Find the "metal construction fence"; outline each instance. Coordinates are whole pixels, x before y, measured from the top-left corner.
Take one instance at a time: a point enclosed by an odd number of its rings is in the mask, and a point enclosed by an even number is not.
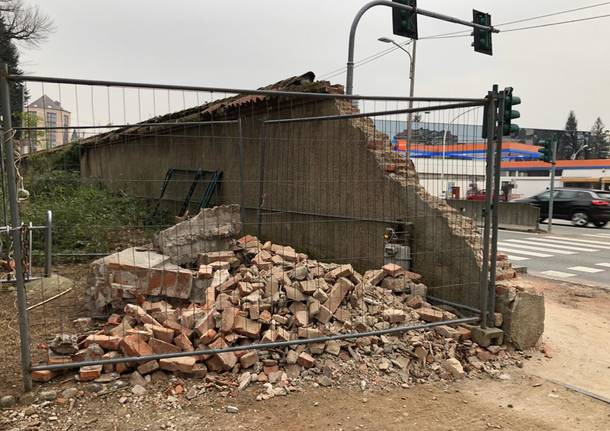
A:
[[[489,131],[496,128],[503,94],[495,90],[480,98],[418,98],[342,95],[338,88],[307,74],[254,90],[4,75],[1,79],[7,193],[2,195],[10,202],[16,278],[23,372],[26,389],[31,371],[67,369],[99,364],[138,363],[169,357],[206,357],[225,352],[281,348],[291,345],[395,333],[436,326],[479,322],[485,328],[494,309],[496,254],[497,220],[492,199],[498,196],[500,142],[488,139],[485,153],[479,158],[422,157],[422,153],[454,144],[481,143],[468,125],[487,122]],[[294,322],[286,338],[247,337],[277,323],[251,317],[265,311],[271,315],[294,313],[315,300],[294,291],[290,281],[299,266],[307,265],[306,279],[336,280],[329,263],[353,265],[347,279],[357,285],[367,270],[378,269],[390,261],[422,276],[430,303],[443,304],[458,314],[458,319],[365,329],[346,324],[329,336],[320,322]],[[148,325],[171,327],[170,320],[182,323],[192,348],[134,352],[123,356],[83,357],[77,362],[51,357],[46,347],[56,334],[82,332],[83,317],[92,317],[102,335],[110,332],[105,320],[127,304],[142,306],[129,309],[138,321],[140,309],[150,311]],[[31,208],[56,202],[60,192],[62,201],[53,211],[53,273],[74,280],[70,288],[63,278],[42,278],[26,285],[20,245],[23,228],[37,213]],[[471,219],[452,209],[445,200],[452,193],[466,194],[466,187],[487,191],[485,225],[482,233]],[[223,332],[224,312],[216,308],[220,296],[256,329],[242,328],[239,336]],[[19,85],[30,100],[19,117],[9,113],[8,86]],[[206,341],[192,320],[209,317],[204,326],[224,334],[221,342]],[[238,214],[215,213],[201,222],[199,209],[238,204]],[[245,237],[226,262],[209,254],[229,248],[228,236]],[[310,338],[296,337],[296,330],[303,327],[323,328]],[[362,294],[352,306],[364,315],[371,304]],[[229,288],[237,277],[243,281],[241,297]],[[214,267],[214,275],[198,274],[200,263]],[[125,326],[121,335],[140,335],[137,329]],[[18,202],[18,194],[30,187],[28,199]],[[405,278],[405,293],[419,284]],[[172,228],[176,222],[185,220],[184,228]],[[222,272],[230,277],[216,279]]]

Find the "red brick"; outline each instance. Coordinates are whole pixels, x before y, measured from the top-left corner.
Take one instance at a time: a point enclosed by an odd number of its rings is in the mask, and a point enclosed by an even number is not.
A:
[[[150,374],[151,373],[159,369],[159,365],[157,361],[155,360],[151,360],[153,361],[148,361],[141,364],[137,366],[137,371],[142,375]]]
[[[137,305],[131,304],[127,304],[124,309],[126,314],[135,318],[139,321],[143,323],[147,323],[159,326],[162,325],[153,318],[141,307]]]
[[[240,361],[241,367],[245,369],[250,367],[257,363],[258,361],[258,353],[255,351],[250,351],[240,356]]]
[[[216,290],[214,286],[211,286],[206,289],[205,304],[206,309],[207,309],[211,310],[214,305],[215,305],[216,299]]]
[[[96,379],[100,377],[103,369],[103,365],[93,365],[91,366],[85,366],[80,368],[79,373],[79,381],[91,381]]]
[[[218,333],[213,329],[208,329],[199,339],[199,343],[202,344],[206,345],[212,342]]]
[[[400,274],[404,272],[404,268],[403,268],[399,265],[393,263],[389,263],[385,265],[381,268],[385,271],[385,273],[393,277],[395,277]]]
[[[157,354],[174,353],[181,352],[181,348],[173,344],[171,344],[155,338],[151,338],[149,341],[149,344],[153,352]]]
[[[159,365],[161,369],[173,372],[191,373],[196,363],[196,357],[192,356],[187,356],[185,357],[167,358],[159,360]]]
[[[422,307],[416,310],[419,315],[420,319],[429,322],[435,322],[443,320],[443,312],[438,310],[433,309],[428,307]]]
[[[116,363],[114,367],[116,372],[120,374],[121,374],[129,370],[130,368],[129,364],[128,364],[125,362],[119,362],[121,363]]]
[[[315,360],[312,356],[305,352],[303,352],[298,356],[297,361],[297,363],[305,368],[310,368],[315,364]]]
[[[180,319],[180,324],[188,329],[192,329],[196,322],[200,319],[204,317],[208,312],[206,309],[200,308],[189,307],[188,309],[183,310]]]
[[[322,323],[325,324],[329,322],[332,316],[332,314],[328,308],[324,305],[320,305],[319,308],[318,312],[316,316],[316,319]]]
[[[175,334],[173,329],[167,328],[160,326],[152,326],[152,330],[154,337],[160,340],[170,343],[173,341]]]
[[[121,338],[117,336],[97,335],[89,335],[85,340],[84,345],[88,346],[92,344],[97,344],[104,349],[109,350],[118,350]]]
[[[175,345],[179,347],[182,351],[189,352],[190,352],[194,351],[194,347],[189,338],[184,335],[185,334],[181,334],[177,336],[176,336],[173,341]]]
[[[215,329],[216,325],[216,321],[215,316],[219,314],[216,311],[212,310],[205,315],[195,323],[194,331],[198,336],[202,335],[210,329]]]
[[[258,321],[251,320],[245,317],[240,314],[236,314],[234,320],[234,329],[236,333],[252,338],[258,338],[261,329],[261,325]]]
[[[151,347],[147,344],[145,339],[138,335],[128,335],[122,339],[120,343],[120,347],[123,352],[126,356],[143,356],[152,355],[153,351]]]
[[[239,310],[235,308],[225,308],[222,312],[221,316],[221,320],[220,333],[226,334],[232,332],[234,327],[235,319],[236,316],[239,312]]]
[[[47,382],[56,377],[56,373],[50,370],[41,370],[39,371],[33,371],[31,374],[32,380],[38,382]]]
[[[165,327],[174,331],[174,336],[178,335],[182,333],[188,337],[190,337],[193,331],[190,329],[183,326],[179,323],[177,321],[171,320],[167,320],[163,323]]]
[[[193,276],[191,271],[182,269],[172,270],[161,268],[152,268],[148,270],[148,284],[146,294],[151,295],[161,295],[178,298],[188,299],[192,288]]]
[[[346,265],[341,265],[338,267],[332,270],[327,274],[328,278],[334,280],[341,277],[345,277],[353,274],[353,269],[351,265],[352,264],[344,264]]]
[[[353,283],[347,279],[341,276],[334,285],[329,294],[329,299],[323,304],[331,313],[335,312],[345,297],[354,287]]]
[[[199,279],[209,279],[213,277],[213,269],[211,266],[207,265],[200,265],[197,275]]]
[[[206,361],[207,368],[211,371],[217,371],[215,372],[223,371],[227,371],[232,369],[237,363],[237,356],[232,352],[225,352],[214,355]]]

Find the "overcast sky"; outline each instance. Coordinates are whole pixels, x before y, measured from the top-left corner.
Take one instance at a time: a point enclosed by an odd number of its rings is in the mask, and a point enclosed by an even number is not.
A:
[[[311,70],[319,77],[345,65],[349,27],[356,12],[367,0],[235,0],[229,1],[215,0],[107,0],[103,1],[31,0],[52,17],[58,29],[40,49],[22,49],[22,63],[25,73],[81,78],[254,88]],[[485,94],[492,84],[511,85],[523,100],[521,127],[563,128],[570,108],[576,111],[580,129],[589,129],[597,116],[610,123],[610,18],[582,23],[494,35],[494,56],[490,57],[473,52],[470,37],[418,41],[415,95],[479,97]],[[473,7],[491,13],[494,24],[602,2],[598,0],[419,0],[418,7],[471,20]],[[408,95],[408,57],[400,50],[355,69],[354,92],[360,94]],[[368,12],[360,23],[356,41],[356,61],[389,47],[377,41],[380,36],[392,37],[390,8],[378,7]],[[419,37],[465,29],[461,26],[419,17]],[[610,13],[610,5],[501,28],[510,28]],[[332,82],[344,84],[343,74],[332,78]]]

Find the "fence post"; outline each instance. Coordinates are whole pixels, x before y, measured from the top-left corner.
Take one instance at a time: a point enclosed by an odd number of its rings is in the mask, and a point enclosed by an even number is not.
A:
[[[52,267],[52,211],[48,209],[45,225],[45,258],[44,277],[51,277]]]
[[[486,174],[484,228],[483,237],[482,264],[480,282],[480,299],[481,321],[481,328],[487,328],[488,312],[489,271],[491,220],[494,166],[495,144],[496,100],[495,101],[496,92],[494,87],[494,92],[489,92],[487,98],[487,118],[484,119],[487,123]]]
[[[24,390],[29,392],[32,388],[31,371],[31,358],[29,346],[29,331],[24,276],[22,245],[21,239],[22,235],[18,203],[12,132],[10,98],[8,80],[8,65],[4,62],[0,67],[0,94],[2,106],[3,128],[3,135],[5,154],[4,154],[11,214],[11,229],[14,252],[16,279],[16,288],[19,323],[22,375]]]
[[[239,146],[239,170],[240,180],[239,184],[240,202],[240,215],[242,226],[242,230],[245,222],[245,197],[244,190],[245,160],[243,136],[243,130],[241,114],[238,120]]]
[[[496,294],[495,290],[497,267],[498,220],[500,186],[501,178],[501,163],[503,138],[504,116],[505,105],[504,103],[505,93],[503,90],[497,100],[497,111],[493,112],[494,116],[497,112],[497,127],[496,131],[497,137],[494,167],[494,183],[492,199],[493,199],[492,210],[492,226],[490,275],[489,286],[489,299],[488,297],[490,319],[494,317],[495,310]]]

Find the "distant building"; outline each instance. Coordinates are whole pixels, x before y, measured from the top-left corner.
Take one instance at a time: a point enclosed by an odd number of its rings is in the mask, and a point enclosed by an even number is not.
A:
[[[32,152],[38,150],[47,149],[66,144],[71,141],[71,137],[69,127],[71,123],[71,113],[63,108],[60,103],[45,95],[26,106],[27,117],[25,127],[66,127],[61,129],[50,129],[42,131],[31,131],[23,139],[29,146],[28,150]]]

